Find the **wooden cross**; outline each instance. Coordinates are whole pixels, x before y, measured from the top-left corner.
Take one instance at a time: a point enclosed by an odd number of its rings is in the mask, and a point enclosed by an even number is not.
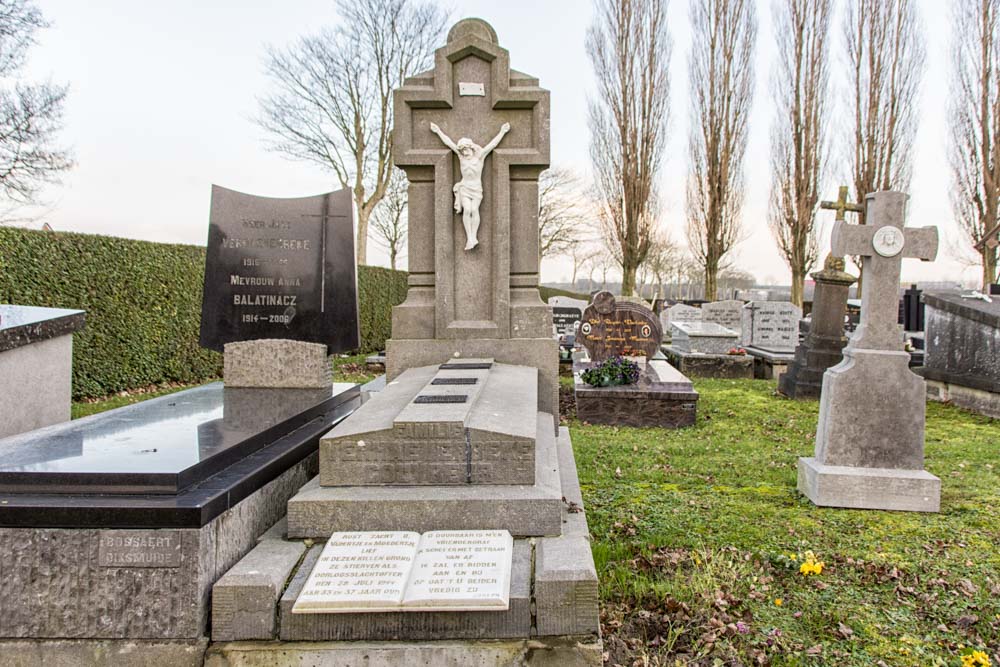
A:
[[[837,256],[850,255],[861,256],[864,279],[862,290],[862,306],[860,323],[850,343],[851,349],[903,350],[903,342],[898,323],[898,293],[902,258],[918,258],[924,261],[931,261],[936,257],[938,246],[938,231],[936,227],[904,228],[905,206],[908,196],[899,192],[886,191],[869,194],[866,198],[868,217],[866,225],[851,225],[842,220],[835,222],[831,239],[831,252]]]
[[[822,209],[835,210],[836,212],[835,221],[840,222],[845,220],[845,212],[849,211],[857,213],[863,213],[864,209],[863,205],[847,202],[849,186],[840,186],[839,191],[839,196],[837,202],[826,201],[822,201],[820,205]]]

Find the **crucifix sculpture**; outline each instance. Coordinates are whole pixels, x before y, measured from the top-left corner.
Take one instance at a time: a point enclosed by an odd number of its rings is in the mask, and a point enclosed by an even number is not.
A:
[[[470,250],[478,246],[478,231],[480,224],[479,208],[483,197],[482,175],[485,159],[501,141],[511,128],[509,123],[503,123],[499,133],[483,148],[467,137],[462,137],[457,143],[440,130],[437,124],[430,122],[430,130],[438,136],[444,144],[454,152],[459,158],[462,177],[453,187],[455,200],[454,211],[463,215],[463,223],[466,234],[465,250]]]

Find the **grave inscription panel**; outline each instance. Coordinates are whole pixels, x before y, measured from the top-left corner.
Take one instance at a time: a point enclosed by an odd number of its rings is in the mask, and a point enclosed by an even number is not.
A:
[[[353,212],[350,192],[346,190],[311,197],[287,199],[257,197],[213,185],[204,283],[200,345],[220,352],[228,342],[262,339],[287,339],[326,344],[330,353],[358,347],[359,341],[353,234]]]
[[[587,350],[592,361],[599,361],[616,356],[631,356],[652,358],[659,352],[662,336],[660,321],[649,308],[632,302],[616,301],[614,296],[609,292],[601,292],[594,296],[594,301],[584,312],[578,335],[578,339]]]
[[[99,546],[98,551],[98,564],[102,567],[155,568],[175,568],[181,566],[181,532],[166,530],[148,530],[144,531],[126,530],[103,530],[98,533]]]

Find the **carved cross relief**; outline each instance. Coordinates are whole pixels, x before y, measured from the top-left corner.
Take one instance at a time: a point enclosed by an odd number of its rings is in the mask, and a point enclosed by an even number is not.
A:
[[[537,177],[549,162],[549,95],[532,77],[510,70],[508,52],[499,46],[492,28],[478,20],[465,20],[453,27],[446,45],[436,51],[434,70],[411,78],[394,94],[394,162],[405,170],[410,181],[409,215],[411,295],[415,287],[433,295],[435,338],[511,338],[511,288],[537,285]]]

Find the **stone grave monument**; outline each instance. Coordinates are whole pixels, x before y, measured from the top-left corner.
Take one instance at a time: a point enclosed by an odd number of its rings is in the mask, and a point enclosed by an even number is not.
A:
[[[687,376],[726,378],[752,378],[754,370],[754,360],[741,349],[740,332],[743,303],[739,299],[705,303],[699,308],[678,304],[663,312],[671,311],[669,318],[671,333],[666,337],[670,342],[661,347],[669,362]]]
[[[843,352],[844,360],[824,373],[814,457],[798,459],[798,489],[819,506],[937,512],[940,500],[940,480],[924,470],[924,433],[926,390],[924,380],[909,370],[909,355],[903,348],[902,332],[897,321],[900,270],[903,257],[933,261],[938,249],[937,228],[904,228],[907,194],[889,191],[870,194],[866,197],[867,225],[850,225],[842,221],[834,223],[830,251],[835,255],[861,255],[863,280],[861,322]]]
[[[801,308],[787,301],[751,301],[744,305],[741,317],[741,341],[748,354],[754,358],[754,377],[765,379],[779,379],[794,358],[794,352],[798,342],[799,321],[802,316]]]
[[[351,199],[337,194],[290,200],[257,198],[216,188],[213,193],[201,340],[212,349],[224,349],[225,380],[0,440],[0,556],[4,560],[4,614],[0,614],[0,664],[133,664],[202,665],[208,640],[210,592],[215,581],[255,547],[258,539],[286,513],[288,499],[317,472],[319,437],[362,404],[358,385],[332,382],[327,354],[358,345]],[[64,328],[49,330],[56,335],[71,331],[80,314],[71,312]]]
[[[568,429],[557,427],[557,344],[551,335],[552,312],[537,296],[537,176],[548,164],[548,94],[533,77],[513,70],[493,28],[479,18],[458,21],[435,56],[435,69],[409,78],[395,94],[395,161],[410,177],[409,220],[410,290],[406,301],[393,311],[393,337],[387,347],[387,382],[358,410],[321,439],[318,474],[287,502],[287,519],[213,586],[211,662],[264,664],[599,664],[601,659],[596,575]]]
[[[84,326],[85,312],[77,310],[10,305],[0,305],[0,423],[0,438],[67,421],[71,418],[73,334]],[[24,392],[24,387],[31,387],[31,393]]]
[[[742,324],[742,310],[744,305],[743,301],[736,299],[726,300],[706,303],[701,306],[701,317],[702,321],[714,323],[733,331],[740,332]]]
[[[701,309],[681,303],[678,303],[662,310],[659,316],[662,332],[668,341],[672,334],[671,323],[681,321],[702,321],[702,313]]]
[[[826,259],[823,270],[811,274],[815,282],[815,286],[809,331],[796,349],[794,359],[779,381],[779,392],[792,398],[818,398],[822,387],[822,380],[825,370],[841,362],[843,349],[847,342],[844,325],[850,286],[856,281],[856,277],[846,272],[844,258],[830,255]]]
[[[574,361],[574,381],[577,416],[583,421],[602,424],[675,428],[694,425],[698,395],[689,379],[667,362],[659,349],[662,338],[658,319],[649,308],[630,301],[618,301],[609,291],[595,294],[593,303],[585,310],[577,341],[586,348],[587,356]],[[631,385],[596,387],[586,384],[581,377],[583,371],[597,363],[616,356],[636,358],[640,366],[639,381]]]
[[[739,347],[739,333],[714,322],[706,321],[694,321],[690,322],[680,321],[672,324],[673,329],[672,346],[676,350],[689,354],[695,353],[717,355],[726,355],[732,350]]]
[[[994,418],[1000,418],[1000,296],[925,292],[923,298],[925,306],[927,347],[924,367],[917,370],[927,381],[928,397],[933,400],[950,402]]]

